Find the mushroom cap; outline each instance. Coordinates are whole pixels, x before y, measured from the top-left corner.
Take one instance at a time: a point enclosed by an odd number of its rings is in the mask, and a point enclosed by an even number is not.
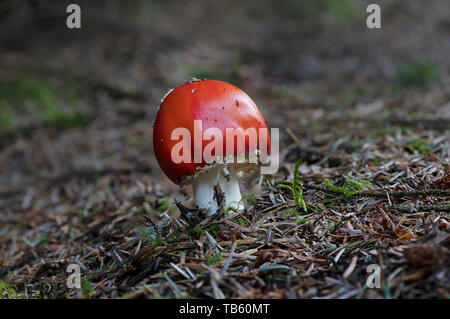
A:
[[[270,138],[265,121],[257,106],[247,94],[240,89],[226,82],[214,80],[192,80],[168,92],[161,102],[154,125],[153,134],[153,141],[154,153],[161,168],[171,181],[177,184],[183,184],[187,177],[195,176],[197,171],[207,165],[202,156],[202,163],[194,163],[194,151],[196,146],[194,142],[194,120],[202,120],[202,137],[204,131],[211,127],[220,129],[223,137],[223,156],[237,156],[243,153],[257,152],[261,141],[267,148],[267,152],[270,152]],[[173,130],[180,127],[188,129],[191,135],[191,161],[187,163],[174,163],[171,157],[172,147],[181,141],[179,140],[170,140]],[[244,131],[249,128],[255,128],[258,139],[255,149],[250,149],[248,137],[245,138],[245,150],[237,149],[237,138],[234,142],[234,154],[226,154],[226,128],[242,128]],[[204,147],[212,141],[203,139],[201,147],[203,152]],[[262,135],[260,140],[259,128],[265,128],[267,133]],[[237,136],[242,135],[240,131],[236,131]]]

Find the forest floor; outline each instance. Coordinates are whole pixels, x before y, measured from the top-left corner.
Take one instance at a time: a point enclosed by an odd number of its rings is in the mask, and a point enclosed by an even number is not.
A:
[[[104,11],[104,17],[86,15],[86,33],[60,38],[50,18],[37,29],[32,21],[19,29],[35,37],[8,39],[8,29],[0,35],[12,48],[1,52],[0,66],[0,298],[224,298],[448,298],[450,289],[450,214],[450,81],[448,1],[423,2],[386,1],[383,29],[374,32],[362,27],[364,19],[350,0],[339,10],[329,4],[305,13],[302,8],[284,8],[282,4],[273,12],[251,1],[243,7],[233,0],[207,5],[194,1],[181,7],[159,3],[130,12],[111,7]],[[245,90],[260,108],[270,127],[280,127],[280,168],[275,175],[249,176],[242,182],[245,210],[237,212],[232,211],[203,226],[189,225],[181,216],[174,199],[189,206],[192,190],[174,185],[163,175],[153,155],[152,124],[160,100],[167,90],[192,77],[222,79]],[[68,264],[78,264],[81,270],[81,290],[67,288]],[[380,266],[380,288],[370,288],[370,264]]]

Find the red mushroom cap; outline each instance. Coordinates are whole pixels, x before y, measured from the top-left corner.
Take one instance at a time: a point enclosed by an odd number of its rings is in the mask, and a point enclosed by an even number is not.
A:
[[[257,106],[247,94],[238,88],[228,83],[215,80],[194,80],[186,83],[170,91],[162,100],[156,118],[153,131],[153,146],[156,157],[160,166],[170,180],[177,184],[183,183],[185,177],[191,176],[201,167],[205,166],[207,162],[194,163],[194,120],[202,120],[202,132],[211,127],[220,129],[223,136],[223,155],[227,156],[232,155],[236,156],[245,152],[245,154],[256,151],[255,149],[249,149],[248,137],[245,138],[245,150],[237,150],[236,138],[234,145],[234,154],[226,154],[226,128],[241,128],[245,130],[252,127],[256,129],[258,138],[257,149],[260,144],[258,128],[267,128],[265,121]],[[188,129],[191,135],[191,163],[174,163],[171,157],[171,150],[180,140],[170,140],[173,130],[181,127]],[[270,137],[268,132],[261,143],[267,147],[267,152],[270,152]],[[210,141],[202,142],[202,151]]]

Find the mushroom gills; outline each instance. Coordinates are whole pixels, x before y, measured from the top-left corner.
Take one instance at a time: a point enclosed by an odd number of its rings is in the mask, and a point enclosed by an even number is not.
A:
[[[214,215],[217,211],[219,207],[215,195],[214,186],[218,184],[225,197],[225,209],[231,207],[237,210],[243,209],[243,204],[241,201],[241,196],[236,169],[232,166],[213,166],[199,174],[193,182],[194,200],[196,206],[201,209],[204,209],[209,216]]]

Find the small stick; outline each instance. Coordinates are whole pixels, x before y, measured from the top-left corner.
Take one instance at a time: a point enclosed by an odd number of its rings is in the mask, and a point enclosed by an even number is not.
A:
[[[178,272],[183,276],[188,279],[191,279],[188,274],[187,274],[180,268],[176,265],[174,263],[170,262],[170,265]]]
[[[164,272],[164,276],[167,281],[174,291],[177,296],[183,296],[183,294],[179,288],[178,287],[167,274],[168,273]]]
[[[428,195],[445,196],[450,196],[450,190],[432,189],[427,190],[423,190],[401,191],[394,191],[376,190],[372,190],[360,191],[355,193],[350,196],[355,197],[361,197],[365,196],[370,197],[385,197],[387,193],[390,196],[396,197],[409,196],[424,196]],[[330,193],[342,195],[342,193],[338,191],[322,186],[308,185],[304,186],[317,190]]]
[[[353,256],[353,257],[350,264],[343,274],[344,279],[345,278],[348,278],[351,274],[355,268],[355,267],[357,263],[357,256]]]
[[[222,276],[225,275],[227,270],[231,263],[232,259],[237,243],[238,242],[234,241],[233,245],[232,245],[230,253],[228,258],[222,270],[221,269],[221,274]]]
[[[450,205],[391,205],[390,208],[396,210],[408,212],[413,213],[413,212],[422,211],[450,211]]]

